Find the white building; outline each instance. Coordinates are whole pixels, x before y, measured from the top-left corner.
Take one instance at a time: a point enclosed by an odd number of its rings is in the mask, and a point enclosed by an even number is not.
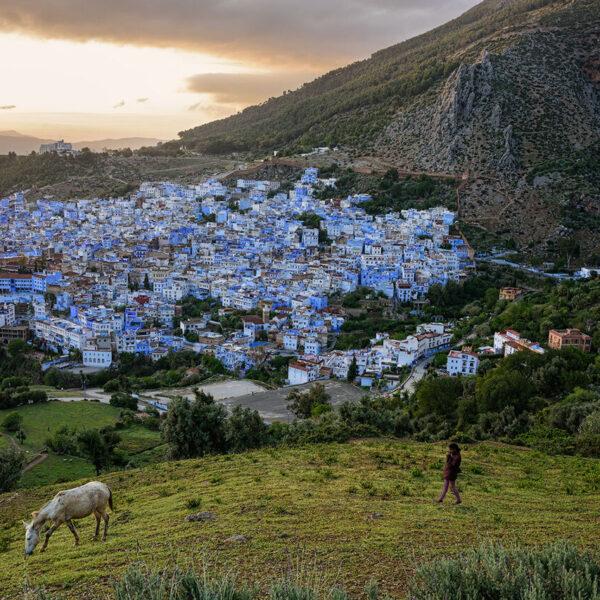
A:
[[[289,364],[288,369],[288,378],[290,385],[297,385],[311,382],[318,379],[320,371],[320,364],[316,362],[304,360],[300,360]]]
[[[473,353],[470,347],[463,347],[461,351],[455,350],[449,352],[447,361],[446,368],[450,376],[463,375],[473,375],[477,372],[479,361],[477,354]]]
[[[82,352],[84,366],[88,367],[107,368],[112,364],[112,352],[109,350],[87,349],[86,347]]]

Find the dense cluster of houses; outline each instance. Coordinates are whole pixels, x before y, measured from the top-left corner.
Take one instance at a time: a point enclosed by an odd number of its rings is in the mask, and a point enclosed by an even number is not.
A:
[[[355,350],[343,351],[336,350],[320,355],[305,354],[288,366],[288,379],[291,384],[307,383],[323,377],[332,376],[346,380],[352,363],[356,364],[356,376],[360,377],[361,385],[370,387],[374,380],[380,380],[385,373],[391,386],[395,380],[393,374],[403,367],[412,367],[418,360],[449,348],[452,335],[451,327],[441,323],[426,323],[418,326],[416,333],[401,340],[391,339],[388,334],[377,334],[368,348]]]
[[[399,303],[422,300],[431,285],[463,280],[474,263],[463,238],[449,234],[456,215],[442,208],[371,216],[360,205],[370,197],[364,194],[336,200],[317,200],[314,191],[320,186],[335,186],[335,179],[319,179],[317,168],[308,168],[289,191],[280,191],[280,182],[240,179],[230,186],[213,178],[192,186],[172,183],[144,183],[129,197],[61,201],[50,197],[30,203],[22,192],[0,200],[0,302],[0,334],[13,335],[26,324],[42,342],[57,350],[79,349],[87,366],[106,367],[120,351],[142,354],[158,359],[166,353],[184,348],[213,353],[227,368],[245,370],[265,359],[264,343],[303,357],[297,375],[290,366],[290,381],[310,380],[324,369],[342,377],[355,358],[361,375],[380,374],[384,370],[412,364],[417,358],[449,344],[449,333],[428,328],[402,341],[387,339],[365,351],[327,352],[328,336],[340,330],[345,314],[327,301],[333,293],[349,293],[364,285]],[[224,337],[210,322],[210,315],[181,323],[181,335],[173,326],[173,319],[181,315],[181,300],[188,296],[217,299],[222,311],[247,311],[242,329]],[[22,304],[33,306],[33,313],[17,309]],[[189,341],[186,331],[195,333],[198,341]]]

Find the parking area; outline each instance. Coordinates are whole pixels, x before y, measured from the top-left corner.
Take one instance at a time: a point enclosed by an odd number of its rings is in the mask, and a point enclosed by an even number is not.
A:
[[[238,404],[257,410],[265,421],[271,422],[275,421],[286,422],[292,422],[294,417],[287,409],[286,396],[294,389],[304,391],[310,388],[313,384],[304,384],[299,386],[280,388],[276,390],[262,391],[231,398],[222,399],[221,402],[230,410]],[[343,382],[331,380],[322,381],[327,392],[331,397],[331,403],[335,408],[346,401],[356,402],[365,394],[364,390]]]

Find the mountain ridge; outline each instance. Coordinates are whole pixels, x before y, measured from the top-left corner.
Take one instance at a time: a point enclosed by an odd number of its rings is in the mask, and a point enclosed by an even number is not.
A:
[[[39,151],[40,145],[54,142],[56,139],[44,138],[40,138],[36,136],[23,134],[15,130],[7,130],[5,131],[0,131],[0,155],[7,154],[10,152],[15,152],[19,155],[23,155]],[[144,146],[153,145],[157,144],[160,140],[149,137],[134,137],[114,138],[110,138],[98,140],[72,142],[74,150],[80,150],[87,147],[96,152],[101,152],[105,149],[117,150],[118,149],[128,148],[136,150]]]
[[[210,153],[244,150],[263,151],[278,150],[282,155],[299,153],[316,146],[339,146],[354,162],[370,157],[402,169],[414,171],[438,171],[470,175],[462,193],[461,219],[513,240],[522,251],[542,254],[554,252],[562,239],[574,240],[583,255],[600,263],[600,186],[597,175],[596,145],[600,143],[600,0],[485,0],[456,19],[429,32],[377,52],[369,58],[335,70],[293,91],[229,117],[179,133],[180,139],[166,144],[157,152],[179,152],[181,148]]]

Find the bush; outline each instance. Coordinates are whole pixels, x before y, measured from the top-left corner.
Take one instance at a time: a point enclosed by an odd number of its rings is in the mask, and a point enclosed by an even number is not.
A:
[[[10,432],[14,432],[18,431],[21,427],[23,421],[23,417],[18,412],[14,411],[7,414],[2,421],[2,428]]]
[[[21,472],[25,462],[25,454],[11,447],[0,450],[0,493],[10,491],[15,488],[21,476]]]
[[[138,405],[137,399],[133,397],[126,394],[120,393],[116,393],[111,396],[110,401],[110,405],[120,408],[124,408],[133,411],[137,411]]]
[[[584,598],[597,598],[599,592],[600,568],[594,555],[587,551],[581,552],[565,540],[540,548],[522,548],[518,546],[505,546],[488,542],[455,558],[446,557],[415,567],[415,578],[410,587],[410,600],[457,600],[467,598],[500,598],[504,600],[577,600]]]
[[[66,426],[62,426],[51,436],[47,438],[46,445],[54,452],[60,455],[79,455],[79,449],[77,437],[77,431]]]
[[[238,452],[250,449],[259,448],[267,443],[268,437],[268,431],[267,426],[262,419],[257,411],[240,405],[236,405],[226,423],[226,441],[229,451]]]

